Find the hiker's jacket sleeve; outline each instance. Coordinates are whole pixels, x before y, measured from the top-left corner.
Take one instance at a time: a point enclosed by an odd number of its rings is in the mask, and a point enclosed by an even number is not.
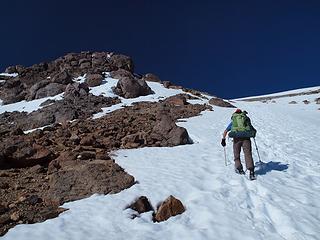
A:
[[[227,126],[226,131],[228,131],[226,132],[231,131],[232,126],[232,122]]]

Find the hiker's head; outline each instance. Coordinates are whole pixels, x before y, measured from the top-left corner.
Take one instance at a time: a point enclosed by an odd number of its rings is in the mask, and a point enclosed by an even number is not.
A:
[[[242,113],[242,110],[240,109],[236,109],[235,113]]]

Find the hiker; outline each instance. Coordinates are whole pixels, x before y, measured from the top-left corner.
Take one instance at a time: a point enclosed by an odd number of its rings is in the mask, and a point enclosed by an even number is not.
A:
[[[235,167],[235,171],[240,174],[245,174],[243,167],[241,163],[240,156],[241,148],[243,149],[245,160],[246,168],[250,171],[249,176],[250,180],[255,179],[254,166],[252,155],[252,149],[250,137],[255,137],[256,131],[252,125],[250,119],[247,115],[247,112],[240,109],[237,109],[232,116],[232,121],[225,130],[223,134],[223,138],[222,139],[221,144],[224,148],[226,145],[226,137],[229,131],[229,137],[233,138],[233,147]]]

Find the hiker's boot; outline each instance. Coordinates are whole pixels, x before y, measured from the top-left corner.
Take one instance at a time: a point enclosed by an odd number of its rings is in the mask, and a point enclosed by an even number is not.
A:
[[[251,169],[249,169],[249,179],[251,180],[255,180],[256,178],[255,173],[253,168]]]
[[[235,169],[235,172],[239,174],[244,175],[245,173],[242,167],[239,167]]]

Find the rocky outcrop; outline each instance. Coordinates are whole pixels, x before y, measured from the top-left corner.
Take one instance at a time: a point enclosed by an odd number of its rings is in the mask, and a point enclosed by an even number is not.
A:
[[[297,102],[295,101],[290,101],[289,104],[297,104]]]
[[[154,216],[153,220],[156,222],[160,222],[165,221],[171,217],[181,214],[184,212],[185,212],[185,208],[180,200],[171,195],[162,203],[161,203],[157,209],[157,211],[154,215]]]
[[[134,148],[150,146],[174,146],[190,142],[186,129],[176,126],[175,121],[178,119],[197,115],[204,110],[211,108],[207,105],[175,105],[165,101],[158,103],[143,102],[112,112],[104,117],[94,120],[85,118],[80,121],[68,122],[61,124],[54,124],[41,130],[37,130],[29,134],[23,134],[22,130],[18,128],[0,132],[0,154],[6,154],[1,156],[0,179],[2,186],[0,194],[6,197],[1,199],[0,205],[7,206],[16,200],[17,196],[28,195],[37,195],[42,201],[32,205],[27,201],[16,205],[8,210],[8,217],[15,212],[19,213],[19,220],[6,222],[7,218],[2,219],[5,223],[0,227],[0,234],[4,234],[9,228],[19,223],[29,223],[42,220],[59,215],[58,203],[79,199],[97,192],[104,193],[114,193],[131,186],[134,182],[133,178],[126,173],[110,159],[109,152],[120,148]],[[15,112],[6,119],[17,122]],[[74,92],[70,91],[70,100],[74,97]],[[34,211],[36,216],[28,218],[33,215],[27,212]],[[17,166],[25,168],[11,168]],[[79,96],[76,101],[81,101]]]
[[[72,99],[72,100],[78,97],[84,97],[88,96],[89,90],[89,88],[87,84],[85,83],[71,83],[73,84],[68,84],[65,90],[64,97],[64,99]]]
[[[151,89],[143,79],[138,79],[126,77],[122,77],[118,82],[115,88],[113,88],[113,92],[118,95],[125,98],[135,98],[140,96],[144,96],[155,93],[151,90]]]
[[[186,129],[175,125],[178,119],[199,115],[201,111],[213,109],[210,105],[189,104],[186,99],[195,99],[190,94],[180,94],[155,103],[141,102],[115,111],[98,119],[90,118],[102,108],[120,103],[120,99],[92,95],[89,88],[102,84],[105,72],[111,72],[111,76],[120,80],[113,91],[124,98],[133,98],[153,93],[146,81],[160,82],[171,88],[175,86],[170,83],[161,82],[157,76],[151,74],[141,75],[133,73],[134,67],[131,59],[127,56],[110,53],[82,52],[78,54],[71,53],[48,63],[37,64],[30,67],[15,66],[8,68],[7,72],[20,74],[6,77],[1,83],[0,90],[2,100],[7,103],[23,100],[31,100],[64,93],[62,100],[46,100],[39,110],[30,113],[24,112],[6,112],[0,115],[0,195],[4,196],[0,200],[0,236],[17,224],[38,222],[56,216],[64,210],[57,207],[65,202],[83,198],[95,193],[107,194],[116,193],[133,185],[135,180],[112,160],[108,153],[121,148],[137,148],[151,146],[175,146],[192,143]],[[142,197],[132,204],[131,208],[140,213],[153,209],[147,199]],[[86,74],[85,82],[77,81],[73,78]],[[25,135],[24,131],[41,127]]]
[[[156,82],[161,83],[161,81],[159,77],[154,74],[150,73],[148,73],[144,75],[142,79],[146,81],[152,82]]]
[[[316,104],[320,104],[320,98],[316,98],[318,99],[315,99]]]
[[[0,145],[1,152],[0,155],[0,169],[10,168],[25,167],[33,166],[39,164],[47,164],[56,157],[51,151],[44,147],[35,143],[35,142],[30,139],[28,142],[23,136],[14,136],[6,141],[3,141]]]
[[[220,98],[218,98],[214,97],[216,98],[212,98],[209,100],[209,104],[221,107],[231,108],[235,108],[235,106],[228,102]]]
[[[115,71],[121,69],[133,73],[134,68],[133,63],[130,57],[123,55],[104,52],[83,52],[79,53],[70,53],[53,61],[37,64],[30,67],[12,66],[7,68],[5,72],[12,73],[19,73],[19,75],[15,77],[7,79],[3,84],[3,88],[1,91],[1,98],[5,104],[17,102],[23,100],[30,100],[55,95],[63,92],[66,86],[71,83],[73,78],[87,74],[88,74],[88,84],[91,86],[97,86],[101,80],[101,73],[106,72]],[[93,74],[91,78],[89,74]]]
[[[189,99],[192,97],[189,95],[183,94],[180,94],[166,98],[164,102],[170,104],[172,104],[178,106],[183,106],[188,104],[187,99],[187,98]]]
[[[191,94],[200,98],[208,100],[209,99],[205,96],[203,95],[205,94],[210,95],[210,94],[202,92],[201,92],[197,90],[186,88],[185,88],[178,86],[170,86],[170,88],[175,88],[182,89],[184,92],[191,93]]]
[[[134,75],[130,72],[126,70],[122,69],[117,69],[119,70],[114,71],[113,70],[110,74],[112,78],[117,79],[121,79],[126,77],[129,78],[133,79],[134,77]]]
[[[93,161],[83,160],[76,161],[73,161],[72,165],[67,165],[50,175],[49,184],[49,188],[47,196],[47,201],[50,201],[59,205],[65,202],[81,199],[89,196],[94,193],[107,194],[120,192],[120,191],[133,185],[134,183],[134,178],[126,173],[125,173],[123,169],[112,161],[98,160]]]
[[[89,90],[86,84],[75,83],[67,86],[64,99],[57,101],[53,104],[47,105],[40,109],[29,114],[25,112],[11,112],[13,113],[6,112],[0,115],[0,127],[3,129],[12,130],[20,127],[23,130],[27,130],[46,126],[57,123],[62,123],[66,121],[70,121],[76,119],[85,119],[92,116],[92,115],[101,111],[101,108],[110,106],[120,102],[119,98],[112,98],[100,96],[96,96],[88,93]]]
[[[26,68],[21,65],[17,65],[15,66],[10,66],[5,69],[5,73],[11,74],[16,73],[22,73],[22,71]]]
[[[89,115],[85,117],[80,121],[69,123],[65,121],[60,124],[54,124],[41,130],[37,130],[29,134],[25,135],[21,129],[17,127],[1,132],[0,137],[0,151],[2,155],[2,159],[7,159],[4,164],[10,167],[15,167],[17,162],[21,162],[21,166],[28,166],[38,164],[44,164],[51,160],[53,156],[59,156],[61,151],[69,148],[73,149],[74,154],[79,155],[84,152],[94,152],[93,158],[104,159],[110,159],[104,154],[108,151],[120,148],[133,148],[149,146],[174,146],[191,143],[190,139],[187,132],[184,128],[178,127],[175,123],[176,119],[189,117],[197,115],[202,111],[209,108],[205,105],[191,105],[191,104],[180,106],[174,105],[170,106],[165,103],[146,103],[138,103],[133,106],[118,110],[102,118],[94,120],[86,119]],[[21,125],[35,127],[32,125],[36,118],[31,118],[29,116],[35,117],[37,114],[22,115],[19,113],[5,113],[0,117],[3,121],[2,126],[9,121],[17,122],[21,121]],[[56,104],[41,108],[38,113],[38,119],[45,119],[47,115],[53,114],[58,120],[60,116],[53,113],[59,112],[64,116],[68,116],[70,110],[64,109],[62,105],[57,109],[49,114],[45,111]],[[23,162],[28,160],[28,164]],[[23,120],[19,120],[22,116]],[[87,157],[87,153],[83,155]]]
[[[133,73],[134,71],[134,65],[132,59],[130,57],[120,54],[113,54],[110,58],[110,63],[118,69],[123,69]]]

